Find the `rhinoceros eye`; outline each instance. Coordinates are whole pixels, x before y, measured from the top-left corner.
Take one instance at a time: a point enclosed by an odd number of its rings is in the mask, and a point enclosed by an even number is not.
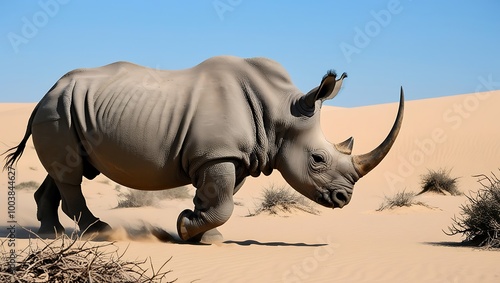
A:
[[[325,160],[323,156],[319,154],[312,154],[312,156],[313,160],[317,163],[325,163]]]

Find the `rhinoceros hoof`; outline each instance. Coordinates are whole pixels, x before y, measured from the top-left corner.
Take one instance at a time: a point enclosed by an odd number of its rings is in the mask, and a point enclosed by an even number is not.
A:
[[[40,227],[37,233],[37,235],[43,238],[55,238],[65,233],[65,230],[63,226],[59,224],[60,225],[54,226],[45,226]]]
[[[102,221],[98,220],[83,231],[83,235],[95,237],[97,235],[101,236],[105,236],[106,234],[111,232],[112,230],[111,226],[110,226],[106,223]]]
[[[188,230],[186,227],[186,222],[191,220],[189,218],[193,216],[194,212],[188,209],[186,209],[180,213],[177,222],[177,231],[180,238],[184,241],[195,243],[199,243],[199,242],[207,244],[219,243],[223,241],[223,237],[221,233],[215,228],[207,231],[203,233],[200,233],[194,236],[190,235]]]
[[[177,221],[177,231],[180,238],[184,241],[194,241],[190,238],[193,238],[189,234],[186,227],[186,222],[193,213],[190,209],[186,209],[179,214]]]

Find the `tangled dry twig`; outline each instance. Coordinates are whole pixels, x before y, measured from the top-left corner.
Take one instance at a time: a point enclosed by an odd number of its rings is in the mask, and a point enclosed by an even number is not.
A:
[[[83,240],[75,234],[68,236],[64,234],[53,240],[46,241],[36,235],[37,239],[31,240],[26,248],[18,253],[14,273],[8,260],[8,254],[5,248],[5,241],[0,243],[0,282],[31,283],[58,282],[62,283],[71,282],[83,283],[120,282],[163,282],[172,270],[163,270],[171,258],[166,261],[158,270],[155,271],[150,257],[149,259],[150,268],[143,267],[149,260],[138,261],[131,261],[123,259],[126,251],[120,254],[114,242],[98,243]]]
[[[451,235],[461,234],[465,237],[464,244],[493,248],[500,248],[500,179],[492,172],[490,177],[485,175],[477,175],[478,181],[482,188],[478,190],[475,195],[466,196],[469,202],[462,205],[461,208],[460,216],[452,218],[453,223],[448,228],[446,234]]]

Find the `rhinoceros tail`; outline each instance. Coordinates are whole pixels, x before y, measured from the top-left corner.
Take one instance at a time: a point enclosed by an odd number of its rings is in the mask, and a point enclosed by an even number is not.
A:
[[[20,158],[24,151],[27,141],[32,133],[31,129],[33,120],[38,108],[38,104],[33,111],[29,119],[26,131],[24,136],[20,144],[5,151],[2,155],[7,154],[5,157],[6,162],[2,170],[6,170],[8,167],[12,167],[16,161]]]

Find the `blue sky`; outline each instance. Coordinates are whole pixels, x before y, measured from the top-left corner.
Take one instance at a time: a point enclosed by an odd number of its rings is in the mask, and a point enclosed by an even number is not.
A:
[[[270,1],[251,0],[149,1],[93,1],[59,0],[23,1],[7,0],[0,2],[0,102],[37,102],[64,73],[79,67],[95,67],[122,60],[161,69],[179,69],[191,67],[211,56],[227,54],[245,57],[264,56],[278,61],[287,69],[296,85],[304,92],[316,86],[328,68],[349,74],[342,91],[329,105],[351,107],[397,101],[400,86],[404,86],[406,97],[410,100],[459,94],[500,88],[500,1],[491,0],[467,1],[395,0],[373,1]]]

